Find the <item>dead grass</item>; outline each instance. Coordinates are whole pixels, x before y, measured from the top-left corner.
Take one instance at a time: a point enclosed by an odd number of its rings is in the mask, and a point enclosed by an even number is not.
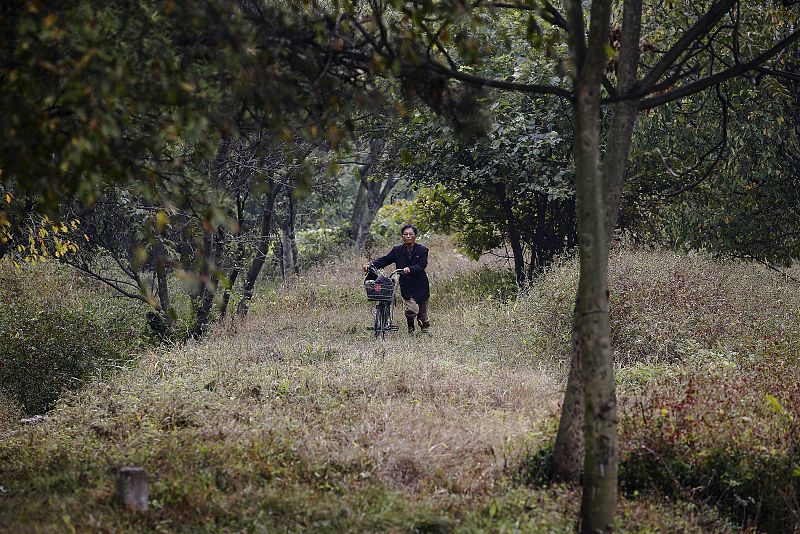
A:
[[[520,486],[516,472],[522,454],[541,446],[552,436],[562,392],[563,369],[574,279],[571,262],[556,266],[528,295],[506,303],[503,276],[456,255],[447,240],[431,243],[431,270],[434,287],[448,291],[432,301],[433,334],[410,339],[397,333],[382,343],[369,338],[370,309],[361,293],[360,258],[350,258],[305,274],[286,288],[261,293],[247,322],[221,326],[204,340],[146,353],[135,367],[69,396],[39,425],[17,429],[0,444],[0,481],[7,493],[0,497],[0,529],[51,532],[75,529],[79,531],[270,531],[445,532],[455,527],[466,532],[515,530],[570,532],[579,497],[568,488],[533,489]],[[667,513],[656,498],[621,502],[620,528],[632,531],[645,524],[643,531],[725,531],[729,528],[702,509]],[[141,516],[128,514],[113,502],[113,473],[123,465],[140,465],[153,474],[151,511]]]

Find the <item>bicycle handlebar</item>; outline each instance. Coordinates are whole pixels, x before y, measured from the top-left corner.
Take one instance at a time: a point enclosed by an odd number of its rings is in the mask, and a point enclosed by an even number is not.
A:
[[[382,274],[378,269],[371,265],[369,265],[369,270],[378,275]],[[403,269],[395,269],[390,275],[389,273],[389,277],[393,276],[396,274],[401,274],[404,272]]]

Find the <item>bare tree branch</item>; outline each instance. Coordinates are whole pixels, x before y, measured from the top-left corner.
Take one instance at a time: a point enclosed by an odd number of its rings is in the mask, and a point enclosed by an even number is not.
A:
[[[793,32],[770,48],[748,62],[740,64],[673,90],[642,100],[639,107],[640,110],[649,109],[693,94],[720,83],[751,70],[757,70],[766,61],[796,41],[800,38],[800,29]],[[631,98],[635,95],[627,94],[618,98]]]
[[[140,301],[152,306],[151,302],[146,297],[140,293],[133,293],[122,288],[120,284],[130,285],[136,287],[136,285],[132,283],[104,277],[93,271],[86,266],[78,263],[65,260],[65,263],[91,277],[109,286],[122,295],[128,298]]]
[[[556,86],[536,84],[528,84],[504,81],[472,75],[459,71],[453,69],[433,60],[429,60],[427,66],[435,71],[457,80],[473,85],[497,88],[504,90],[516,91],[526,93],[551,94],[567,98],[572,100],[572,92],[566,89]]]
[[[651,88],[685,51],[701,36],[709,31],[718,20],[735,4],[736,0],[719,0],[706,14],[696,21],[694,25],[685,32],[681,37],[650,70],[646,77],[635,85],[631,92],[638,93],[639,98],[649,92]]]

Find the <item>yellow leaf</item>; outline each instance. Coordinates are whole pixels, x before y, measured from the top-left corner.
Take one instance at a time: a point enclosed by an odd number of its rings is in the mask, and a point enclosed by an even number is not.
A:
[[[13,200],[13,195],[10,193],[6,193],[5,198],[6,203],[11,204]]]
[[[170,223],[170,219],[164,211],[160,210],[157,214],[156,219],[156,228],[159,233]]]

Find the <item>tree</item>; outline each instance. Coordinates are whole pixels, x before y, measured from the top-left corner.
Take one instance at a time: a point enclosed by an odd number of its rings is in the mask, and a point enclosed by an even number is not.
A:
[[[430,185],[416,199],[421,224],[427,223],[437,229],[456,234],[460,242],[473,257],[505,244],[510,245],[518,285],[522,287],[557,254],[575,246],[574,207],[574,175],[570,159],[569,115],[556,99],[521,95],[500,95],[495,101],[487,99],[491,114],[486,135],[472,139],[465,139],[433,117],[419,114],[412,121],[414,132],[407,133],[407,152],[415,154],[401,170],[409,181]]]
[[[369,229],[380,208],[397,182],[397,177],[390,176],[382,180],[379,178],[380,158],[386,146],[386,140],[380,137],[380,133],[376,131],[377,135],[366,142],[368,148],[363,163],[357,168],[356,175],[358,182],[358,189],[354,204],[351,222],[351,233],[353,237],[354,245],[357,249],[363,248],[369,235]]]
[[[381,3],[372,3],[372,17],[379,26],[374,33],[359,25],[364,37],[374,43],[374,54],[398,71],[400,79],[430,106],[457,121],[458,99],[443,80],[452,79],[468,84],[522,92],[562,96],[572,101],[580,273],[574,324],[573,358],[554,457],[560,476],[575,480],[580,463],[575,452],[585,448],[581,531],[588,532],[612,530],[616,499],[617,449],[616,402],[608,317],[607,257],[611,234],[616,225],[634,125],[640,110],[649,109],[698,93],[728,80],[755,71],[777,76],[781,70],[769,62],[800,37],[800,31],[790,5],[739,4],[736,0],[720,0],[706,4],[678,3],[665,12],[650,10],[646,36],[666,45],[662,51],[642,45],[642,0],[624,0],[621,14],[613,16],[620,29],[610,32],[614,4],[609,0],[594,0],[587,6],[576,0],[565,1],[565,15],[547,1],[533,4],[478,2],[469,7],[460,2],[394,3],[401,16],[396,16]],[[469,30],[486,26],[493,13],[505,9],[525,13],[530,34],[539,36],[537,51],[561,64],[570,75],[571,86],[513,81],[474,73],[479,55],[491,53],[491,46],[482,46]],[[610,106],[612,114],[606,144],[602,145],[600,117],[603,106]],[[776,22],[767,30],[751,31],[762,24],[766,15]],[[438,74],[423,84],[419,72]],[[637,77],[640,61],[646,66],[643,78]],[[610,64],[608,51],[619,48]],[[569,53],[559,45],[566,41]],[[731,23],[720,23],[725,16]]]
[[[254,132],[246,137],[222,141],[214,159],[203,161],[198,167],[184,166],[185,176],[171,176],[170,185],[181,184],[176,190],[165,188],[144,195],[135,187],[110,187],[98,201],[90,205],[75,204],[72,211],[87,235],[87,242],[78,253],[67,256],[62,259],[84,273],[107,284],[121,294],[151,307],[148,317],[152,328],[162,338],[202,335],[212,321],[214,303],[220,303],[216,316],[225,317],[233,287],[244,264],[255,253],[254,263],[259,263],[258,251],[272,244],[272,222],[275,218],[275,200],[297,168],[291,164],[286,142],[275,140],[262,132]],[[177,314],[170,304],[170,278],[180,276],[192,299],[192,324],[184,334],[172,331]],[[245,285],[255,282],[258,272],[253,271],[252,278],[246,278]],[[108,259],[113,260],[114,270],[105,268]],[[267,199],[265,203],[251,201],[262,195]]]
[[[32,211],[56,215],[63,199],[91,204],[107,185],[138,183],[153,188],[182,173],[183,160],[169,160],[170,145],[178,141],[193,145],[192,155],[200,160],[213,157],[221,138],[235,137],[237,131],[268,130],[276,135],[321,138],[335,146],[347,135],[351,101],[368,105],[373,91],[363,82],[363,58],[319,39],[328,21],[315,15],[313,5],[285,7],[280,3],[253,1],[165,2],[161,0],[124,1],[102,6],[85,0],[76,2],[15,0],[3,4],[0,20],[0,108],[5,113],[0,129],[0,183]],[[26,219],[13,214],[3,202],[4,226]],[[0,258],[9,248],[0,244]],[[153,161],[160,162],[161,169],[153,169]]]
[[[771,265],[789,263],[800,254],[800,199],[798,195],[800,155],[798,81],[767,79],[762,81],[741,79],[727,82],[712,99],[714,105],[704,106],[703,94],[666,106],[642,120],[641,128],[658,132],[658,136],[639,136],[632,153],[630,185],[623,201],[623,224],[638,238],[684,249],[701,248],[723,255],[756,260]],[[709,138],[709,143],[696,143],[697,138]]]

